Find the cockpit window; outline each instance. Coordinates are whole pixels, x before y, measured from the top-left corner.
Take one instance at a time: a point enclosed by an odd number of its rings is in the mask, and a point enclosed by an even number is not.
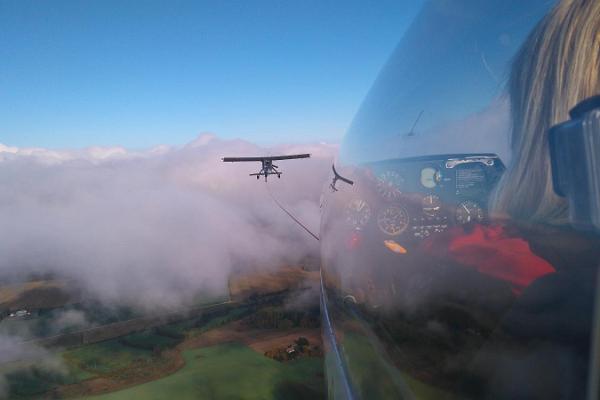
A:
[[[352,186],[338,185],[340,190],[327,190],[321,228],[322,274],[326,342],[331,350],[326,360],[332,398],[501,399],[527,398],[578,399],[586,397],[592,358],[594,317],[600,238],[569,224],[566,201],[553,193],[547,141],[548,128],[568,117],[567,109],[600,89],[593,86],[594,57],[589,77],[580,63],[573,69],[573,59],[555,60],[583,43],[598,43],[600,6],[592,0],[532,1],[441,1],[428,1],[388,61],[359,110],[342,145],[336,171],[353,182]],[[552,73],[541,71],[544,64]]]
[[[341,151],[342,162],[359,162],[445,153],[495,153],[508,163],[509,106],[504,92],[510,61],[526,36],[554,2],[545,0],[517,1],[494,0],[490,1],[430,1],[415,20],[383,69],[363,103],[348,132]]]

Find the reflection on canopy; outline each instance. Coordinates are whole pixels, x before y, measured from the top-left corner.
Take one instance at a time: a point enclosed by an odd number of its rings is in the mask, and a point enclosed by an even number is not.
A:
[[[504,89],[514,55],[537,22],[550,10],[555,1],[467,0],[428,2],[393,54],[360,109],[342,146],[340,164],[336,165],[338,173],[355,184],[336,183],[336,191],[325,190],[321,226],[323,297],[329,386],[331,398],[507,398],[582,398],[585,394],[597,262],[600,258],[598,240],[564,227],[530,222],[493,219],[489,212],[490,196],[510,161],[508,141],[511,109]]]
[[[503,93],[510,60],[527,35],[554,2],[546,0],[495,0],[489,1],[464,0],[460,1],[429,1],[402,39],[368,94],[348,131],[341,150],[341,159],[345,162],[362,162],[393,158],[450,153],[497,153],[506,163],[508,156],[508,108]]]

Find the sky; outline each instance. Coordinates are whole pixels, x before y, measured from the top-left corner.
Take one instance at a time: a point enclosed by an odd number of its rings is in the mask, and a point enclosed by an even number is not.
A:
[[[223,138],[240,138],[262,145],[320,141],[337,142],[342,137],[359,105],[385,61],[420,7],[421,0],[396,1],[220,1],[64,1],[0,0],[0,143],[19,147],[72,148],[92,146],[123,146],[129,148],[148,148],[159,144],[184,145],[205,131]]]

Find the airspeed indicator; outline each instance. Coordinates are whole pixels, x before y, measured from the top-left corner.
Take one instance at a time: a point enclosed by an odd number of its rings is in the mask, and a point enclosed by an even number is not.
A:
[[[399,235],[405,231],[409,224],[409,214],[403,207],[397,206],[393,206],[382,210],[378,213],[377,220],[378,226],[382,232],[393,237]]]
[[[456,218],[457,222],[461,224],[478,223],[483,221],[485,217],[485,213],[481,206],[474,201],[468,200],[462,202],[457,206],[456,213]]]
[[[382,173],[378,178],[376,184],[376,189],[380,196],[386,200],[390,201],[398,199],[401,194],[401,189],[405,182],[404,177],[397,172],[392,170]]]

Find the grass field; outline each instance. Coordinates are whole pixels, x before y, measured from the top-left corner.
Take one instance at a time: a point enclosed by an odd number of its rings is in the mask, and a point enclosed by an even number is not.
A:
[[[197,321],[193,319],[161,327],[158,331],[164,334],[160,335],[151,330],[128,335],[121,338],[84,346],[65,351],[62,355],[72,374],[86,378],[90,378],[90,370],[92,376],[103,374],[126,367],[139,359],[148,360],[153,356],[151,349],[155,346],[168,347],[176,345],[179,341],[169,337],[169,333],[173,336],[189,334],[198,334],[219,326],[226,322],[236,319],[245,312],[245,308],[241,307],[230,311],[227,315],[207,319],[202,325],[195,327]],[[142,346],[130,346],[126,344],[138,344]]]
[[[195,399],[315,399],[324,398],[324,383],[322,373],[322,358],[305,358],[283,364],[263,356],[243,345],[232,343],[185,351],[184,356],[186,364],[181,370],[170,376],[144,384],[109,394],[89,397],[94,400],[165,399],[171,398],[180,400]]]
[[[142,359],[146,360],[152,358],[152,352],[146,350],[134,348],[125,345],[116,340],[112,340],[95,344],[80,347],[63,353],[63,357],[72,375],[76,376],[80,380],[107,373],[119,369],[124,368],[136,361]]]

